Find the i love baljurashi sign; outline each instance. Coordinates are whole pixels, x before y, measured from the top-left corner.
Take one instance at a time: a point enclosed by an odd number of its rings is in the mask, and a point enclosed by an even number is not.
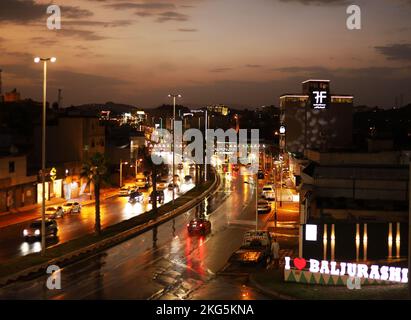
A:
[[[331,285],[345,285],[348,278],[357,278],[361,279],[361,284],[405,283],[408,283],[408,269],[390,266],[382,266],[351,263],[330,261],[311,259],[307,260],[303,258],[295,258],[285,257],[285,262],[284,275],[285,281],[316,284]]]

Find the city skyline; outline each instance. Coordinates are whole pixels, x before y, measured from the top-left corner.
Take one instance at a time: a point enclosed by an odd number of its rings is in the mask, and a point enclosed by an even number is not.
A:
[[[267,1],[231,0],[226,1],[198,0],[119,1],[111,0],[74,0],[52,3],[61,6],[62,30],[48,30],[46,26],[48,1],[30,1],[7,0],[0,3],[0,22],[4,31],[0,39],[0,46],[2,50],[3,92],[17,88],[24,98],[41,99],[41,68],[32,62],[35,56],[57,56],[57,63],[49,68],[48,101],[57,101],[57,88],[63,89],[63,105],[103,102],[112,101],[150,108],[170,101],[167,93],[178,92],[184,96],[179,103],[195,105],[222,103],[237,107],[253,107],[268,104],[278,104],[280,94],[300,91],[300,82],[310,78],[328,79],[332,81],[331,92],[338,94],[354,94],[354,105],[393,107],[395,100],[401,97],[404,104],[411,102],[409,87],[411,80],[411,23],[408,18],[411,12],[411,1],[357,1],[362,11],[362,30],[349,31],[346,27],[348,1],[290,0]]]

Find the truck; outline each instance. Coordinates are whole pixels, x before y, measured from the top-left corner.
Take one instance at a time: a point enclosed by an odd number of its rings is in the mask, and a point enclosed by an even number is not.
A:
[[[250,230],[252,231],[247,231],[244,235],[242,244],[240,248],[232,254],[228,262],[232,264],[251,265],[255,265],[266,266],[270,263],[272,258],[271,247],[272,238],[268,231],[262,231]]]

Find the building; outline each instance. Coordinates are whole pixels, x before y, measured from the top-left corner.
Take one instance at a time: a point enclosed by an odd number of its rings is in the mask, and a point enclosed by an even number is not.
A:
[[[36,188],[37,176],[27,176],[27,159],[25,155],[8,154],[6,155],[0,156],[0,212],[10,211],[9,210],[36,203]]]
[[[407,255],[408,245],[409,166],[411,152],[397,151],[375,151],[375,143],[371,152],[322,152],[315,150],[306,150],[305,154],[308,164],[301,172],[302,183],[300,188],[301,222],[305,227],[301,231],[303,256],[327,260],[357,260],[398,259]],[[307,229],[316,228],[314,240],[307,240]]]
[[[311,149],[324,150],[331,149],[346,148],[350,146],[352,142],[352,126],[353,96],[349,95],[338,95],[330,93],[330,80],[307,80],[302,83],[302,93],[292,94],[285,94],[280,97],[280,125],[285,127],[285,133],[280,134],[280,149],[284,152],[295,154],[303,154],[305,149]]]
[[[46,133],[46,178],[47,182],[46,187],[46,198],[61,197],[68,199],[77,197],[89,190],[85,180],[80,178],[82,164],[91,156],[96,153],[105,153],[105,128],[101,125],[97,116],[74,115],[66,115],[62,114],[55,121],[47,124]],[[41,167],[41,131],[41,127],[37,126],[35,130],[34,148],[30,159],[37,170]],[[41,194],[41,184],[39,179],[38,189],[38,193]],[[55,172],[53,179],[49,172]]]

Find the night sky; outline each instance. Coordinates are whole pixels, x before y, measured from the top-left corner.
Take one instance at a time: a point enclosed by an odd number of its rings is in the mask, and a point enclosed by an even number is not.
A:
[[[174,92],[183,94],[181,103],[197,106],[213,103],[223,103],[235,107],[251,107],[273,104],[278,105],[281,93],[301,93],[301,81],[312,78],[330,79],[333,93],[355,95],[355,105],[364,104],[392,107],[396,97],[402,95],[404,104],[411,102],[411,0],[370,0],[366,1],[324,0],[125,0],[58,0],[52,2],[62,7],[62,30],[48,30],[46,26],[46,9],[50,1],[0,0],[0,67],[3,71],[3,91],[9,91],[16,87],[24,97],[41,100],[42,68],[32,61],[35,56],[57,56],[57,62],[49,67],[49,100],[56,101],[57,88],[63,88],[63,105],[112,101],[144,107],[152,107],[168,102],[167,93]],[[353,3],[362,8],[362,30],[351,31],[346,28],[347,6]]]

